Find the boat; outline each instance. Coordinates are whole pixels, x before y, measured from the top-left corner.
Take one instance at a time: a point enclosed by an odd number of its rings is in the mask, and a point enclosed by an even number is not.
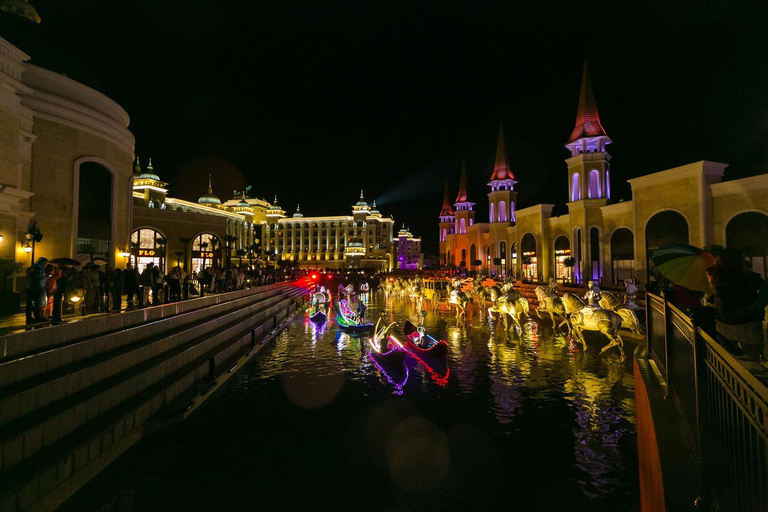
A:
[[[380,351],[373,343],[368,344],[371,348],[369,352],[370,357],[378,363],[381,364],[394,364],[403,362],[407,356],[407,352],[392,336],[388,336],[389,346],[385,352]]]
[[[437,340],[431,336],[425,333],[424,335],[429,341],[429,346],[425,348],[420,346],[418,343],[422,335],[419,332],[416,326],[409,321],[406,320],[402,330],[406,340],[405,348],[412,352],[423,356],[442,357],[447,354],[448,346],[446,340]]]
[[[327,319],[326,311],[331,302],[330,295],[326,292],[324,287],[321,286],[319,291],[313,294],[312,299],[312,304],[310,312],[310,320],[315,323],[324,323]]]
[[[336,319],[340,329],[348,333],[359,334],[369,333],[373,330],[374,325],[370,323],[359,323],[355,320],[355,316],[350,308],[345,298],[333,304],[336,311]]]

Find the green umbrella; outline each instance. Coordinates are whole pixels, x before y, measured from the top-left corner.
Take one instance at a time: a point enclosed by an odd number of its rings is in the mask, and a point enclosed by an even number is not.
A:
[[[696,291],[706,292],[710,290],[706,273],[706,269],[715,264],[715,258],[709,253],[699,248],[688,245],[670,245],[661,247],[654,251],[651,258],[657,271],[665,278],[677,285]]]

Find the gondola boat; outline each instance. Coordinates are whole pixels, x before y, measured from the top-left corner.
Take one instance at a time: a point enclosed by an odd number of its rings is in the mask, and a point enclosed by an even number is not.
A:
[[[386,351],[382,352],[372,343],[368,346],[372,347],[369,352],[370,357],[380,364],[394,364],[403,362],[407,356],[407,352],[403,346],[396,341],[393,337],[388,336],[389,345]]]
[[[331,300],[330,295],[325,290],[323,286],[319,291],[313,294],[312,301],[312,306],[310,312],[310,320],[315,323],[326,323],[327,317],[326,309],[330,306]]]
[[[340,329],[348,333],[359,334],[369,333],[373,330],[374,325],[370,323],[357,323],[354,319],[354,315],[349,308],[347,301],[343,299],[334,303],[334,307],[336,311],[336,319]]]
[[[423,335],[429,340],[430,344],[427,348],[420,347],[418,343],[420,341],[421,335],[415,325],[406,320],[403,327],[403,333],[406,340],[405,345],[406,349],[422,356],[443,357],[447,354],[448,348],[448,343],[444,340],[438,340],[427,334]]]

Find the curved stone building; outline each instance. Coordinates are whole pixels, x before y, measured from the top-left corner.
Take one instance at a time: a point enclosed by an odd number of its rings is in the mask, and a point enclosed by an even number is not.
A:
[[[119,105],[104,95],[67,77],[28,63],[30,57],[0,37],[0,79],[4,85],[0,92],[0,257],[13,258],[29,266],[32,257],[71,257],[82,260],[103,259],[111,265],[124,265],[131,229],[132,166],[135,137],[128,131],[129,117]],[[30,220],[34,221],[43,238],[36,242],[26,236]]]

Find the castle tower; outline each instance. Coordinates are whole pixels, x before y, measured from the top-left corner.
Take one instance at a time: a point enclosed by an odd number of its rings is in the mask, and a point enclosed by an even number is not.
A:
[[[455,218],[453,209],[449,199],[448,185],[446,181],[445,185],[443,203],[441,211],[439,216],[440,224],[439,240],[441,243],[445,241],[448,234],[453,234],[453,229],[455,222]]]
[[[489,203],[489,218],[490,223],[502,223],[507,224],[515,222],[515,212],[516,192],[514,188],[515,181],[514,176],[507,163],[506,153],[503,129],[503,125],[500,125],[494,171],[488,184],[491,188],[491,192],[488,193]]]
[[[475,203],[468,201],[466,169],[466,161],[463,161],[458,195],[454,204],[455,210],[455,228],[454,232],[457,234],[466,234],[468,228],[474,224],[475,216],[475,211],[473,210]]]
[[[571,254],[575,259],[574,277],[580,282],[586,282],[589,278],[597,282],[602,276],[605,263],[603,251],[605,234],[599,228],[602,224],[602,212],[599,208],[605,205],[610,197],[610,166],[611,156],[605,147],[612,142],[601,125],[590,75],[588,63],[585,58],[575,127],[565,146],[571,152],[571,156],[565,160],[568,168],[569,208],[571,223]]]
[[[573,202],[586,199],[610,199],[610,164],[611,156],[606,150],[606,146],[612,142],[601,125],[593,89],[587,60],[585,59],[577,114],[575,126],[565,147],[571,151],[571,157],[566,160],[568,168],[569,201]]]

